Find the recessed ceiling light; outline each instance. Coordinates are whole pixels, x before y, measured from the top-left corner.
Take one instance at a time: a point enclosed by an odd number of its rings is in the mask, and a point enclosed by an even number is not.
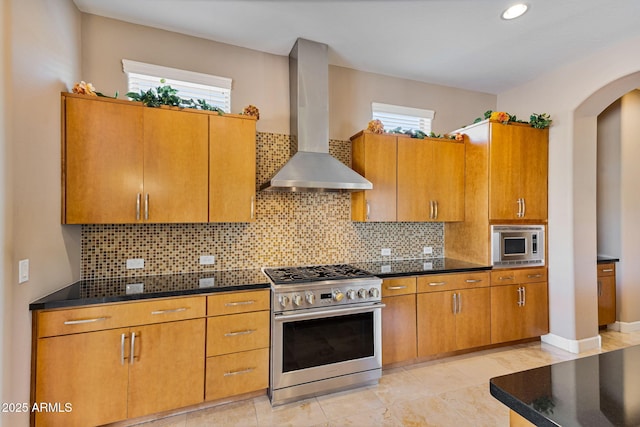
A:
[[[523,3],[519,3],[511,6],[504,11],[501,15],[502,19],[509,20],[517,18],[523,15],[528,9],[528,5]]]

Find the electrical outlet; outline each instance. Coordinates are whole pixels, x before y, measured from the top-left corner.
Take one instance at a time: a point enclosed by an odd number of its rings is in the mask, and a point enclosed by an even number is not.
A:
[[[215,256],[213,255],[206,255],[204,256],[200,256],[199,259],[199,264],[202,265],[211,265],[215,264]]]
[[[144,291],[144,283],[135,283],[131,284],[127,284],[126,287],[126,295],[137,294],[143,293]]]
[[[28,281],[29,279],[29,259],[24,259],[19,261],[19,283],[23,283]]]
[[[423,247],[423,254],[428,255],[434,254],[433,253],[433,248],[428,246],[424,246],[426,247]]]
[[[213,277],[208,277],[206,278],[200,278],[199,281],[199,288],[207,288],[214,287],[215,285],[215,278]]]
[[[433,270],[433,266],[432,262],[424,262],[423,265],[423,271],[426,271]]]
[[[137,259],[127,259],[126,264],[126,268],[129,269],[143,269],[144,267],[144,259],[140,258],[135,258]]]
[[[389,265],[382,265],[381,268],[381,273],[390,273],[391,271],[391,266]]]
[[[381,251],[381,255],[384,256],[390,256],[391,254],[391,249],[389,248],[382,248]]]

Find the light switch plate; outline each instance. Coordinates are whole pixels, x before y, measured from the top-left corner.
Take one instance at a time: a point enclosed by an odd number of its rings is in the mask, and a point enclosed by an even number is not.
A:
[[[424,262],[423,265],[423,271],[433,270],[433,266],[432,262]]]
[[[425,246],[423,249],[423,254],[428,255],[429,255],[433,254],[433,248],[428,246]]]
[[[391,266],[389,265],[382,265],[381,268],[381,273],[390,273],[391,271]]]
[[[126,268],[129,269],[143,269],[144,267],[144,259],[140,258],[135,258],[137,259],[127,259],[126,264]]]
[[[211,265],[215,264],[215,256],[213,255],[205,255],[199,257],[199,264],[202,265]]]
[[[28,281],[29,279],[29,259],[24,259],[19,261],[19,283],[23,283]]]

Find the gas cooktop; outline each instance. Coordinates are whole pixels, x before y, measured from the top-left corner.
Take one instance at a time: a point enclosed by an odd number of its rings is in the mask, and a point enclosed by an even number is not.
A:
[[[340,264],[336,265],[322,265],[297,267],[267,268],[263,269],[264,273],[270,278],[273,283],[277,285],[296,284],[320,281],[333,280],[340,280],[358,278],[365,278],[374,277],[371,273],[347,264]]]

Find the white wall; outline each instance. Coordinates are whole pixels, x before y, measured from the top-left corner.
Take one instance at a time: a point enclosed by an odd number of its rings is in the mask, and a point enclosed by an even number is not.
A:
[[[50,1],[46,0],[4,0],[3,5],[5,15],[3,20],[4,60],[9,62],[4,75],[3,107],[10,107],[9,118],[4,117],[6,126],[0,153],[4,175],[2,180],[8,184],[1,186],[4,216],[2,223],[4,280],[3,289],[4,319],[10,323],[3,328],[3,342],[2,363],[3,369],[2,394],[3,402],[29,402],[30,376],[31,324],[29,303],[79,277],[80,257],[80,228],[60,225],[60,92],[71,88],[80,75],[80,14],[71,0]],[[30,258],[30,279],[26,284],[17,285],[17,260]],[[10,414],[2,413],[2,423],[8,426],[28,425],[28,414]]]
[[[604,49],[593,55],[552,71],[526,84],[498,95],[498,108],[524,117],[533,112],[549,112],[554,120],[550,133],[549,208],[549,253],[550,326],[552,335],[588,347],[597,342],[596,270],[595,265],[597,252],[596,221],[596,165],[597,115],[615,100],[630,90],[640,86],[640,38],[634,38]]]

